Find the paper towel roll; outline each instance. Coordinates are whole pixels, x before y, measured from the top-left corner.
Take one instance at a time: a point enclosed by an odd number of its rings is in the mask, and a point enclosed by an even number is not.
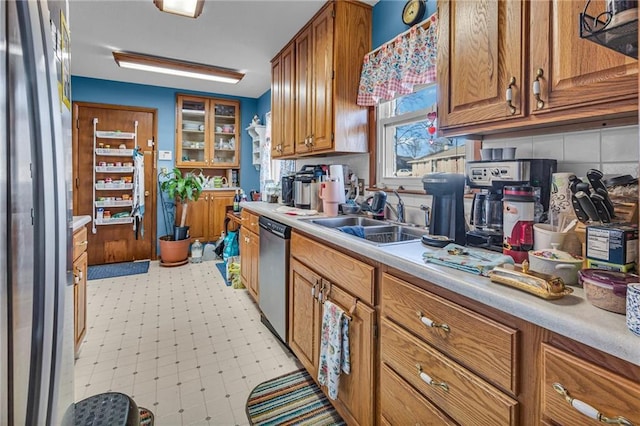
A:
[[[345,198],[344,171],[342,165],[329,165],[329,175],[331,179],[335,179],[339,182],[338,189],[339,195],[338,203],[345,203],[346,199]]]

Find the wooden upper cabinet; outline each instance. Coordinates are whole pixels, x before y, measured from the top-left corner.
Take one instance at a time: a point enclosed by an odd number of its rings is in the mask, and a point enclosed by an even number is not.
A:
[[[488,134],[534,127],[549,127],[565,124],[594,122],[614,118],[626,118],[636,115],[638,90],[637,61],[622,54],[580,38],[580,14],[586,5],[584,0],[539,0],[528,2],[517,0],[488,0],[484,2],[456,1],[439,1],[439,22],[438,81],[440,89],[438,101],[440,127],[446,137],[473,134]],[[604,1],[592,2],[589,12],[594,16],[605,10]],[[511,108],[507,100],[507,90],[513,77],[516,83],[511,86]],[[540,90],[539,97],[533,92],[537,78]]]
[[[296,126],[295,151],[299,153],[307,152],[310,148],[310,140],[313,130],[313,125],[312,121],[313,113],[313,94],[311,90],[313,86],[312,55],[312,26],[310,24],[295,38],[295,85],[296,91],[295,108]]]
[[[311,25],[312,35],[312,68],[313,82],[311,87],[312,115],[312,125],[310,143],[311,150],[331,150],[333,143],[333,75],[335,67],[333,63],[334,55],[334,8],[327,8],[315,18]]]
[[[303,28],[286,47],[272,61],[272,147],[272,156],[277,157],[289,157],[331,153],[368,152],[368,108],[356,105],[363,56],[371,49],[371,7],[358,1],[343,0],[328,2]],[[287,139],[279,128],[283,126],[293,126],[292,137],[295,141],[293,152],[286,152],[281,144]],[[288,73],[283,59],[290,50],[293,56],[291,80],[282,77]],[[287,97],[286,81],[290,83],[292,98]],[[287,105],[294,105],[290,110]]]
[[[524,16],[524,4],[518,0],[489,0],[484,2],[470,1],[447,1],[439,2],[439,11],[440,33],[438,45],[438,72],[437,79],[441,89],[439,96],[439,119],[441,128],[523,117],[523,49],[524,43],[522,27]],[[506,97],[507,89],[511,84],[513,110],[508,104]]]
[[[291,42],[272,62],[272,157],[279,157],[287,155],[291,155],[295,152],[294,135],[294,128],[295,122],[294,118],[295,98],[294,52],[295,46]]]
[[[544,104],[539,105],[533,97],[530,103],[530,114],[542,116],[551,112],[562,111],[563,115],[584,115],[585,110],[588,114],[604,115],[603,105],[607,105],[606,114],[634,111],[638,110],[638,74],[637,60],[587,40],[580,38],[579,31],[580,25],[579,21],[585,5],[585,1],[550,0],[550,1],[531,1],[530,30],[531,46],[529,75],[531,83],[535,80],[537,71],[542,70],[543,74],[540,80],[541,93],[540,97]],[[588,12],[595,16],[605,10],[604,2],[592,2]]]
[[[204,168],[220,168],[239,167],[240,139],[240,110],[238,101],[225,100],[194,96],[177,95],[176,110],[176,166],[181,167]]]

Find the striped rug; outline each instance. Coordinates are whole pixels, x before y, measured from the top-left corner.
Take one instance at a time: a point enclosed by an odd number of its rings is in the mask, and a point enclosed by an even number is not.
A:
[[[255,387],[248,397],[246,408],[247,414],[250,424],[255,425],[346,425],[308,373],[303,369],[264,382]]]

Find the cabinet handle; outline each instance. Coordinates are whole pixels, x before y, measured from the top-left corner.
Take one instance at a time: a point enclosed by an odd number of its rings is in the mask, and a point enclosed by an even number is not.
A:
[[[633,426],[633,424],[627,419],[621,416],[618,416],[614,418],[610,418],[605,416],[595,408],[584,402],[570,397],[567,389],[559,383],[553,383],[552,385],[555,390],[564,397],[567,402],[576,410],[582,414],[590,418],[606,424],[615,424],[629,426]]]
[[[449,387],[447,383],[445,382],[440,382],[436,381],[423,371],[421,365],[417,363],[416,362],[416,366],[418,370],[418,374],[421,379],[426,383],[431,386],[438,387],[442,388],[445,392],[449,392]]]
[[[532,88],[533,94],[537,102],[536,105],[536,109],[542,109],[544,106],[544,102],[541,98],[540,96],[541,92],[540,85],[540,80],[543,76],[543,69],[539,68],[538,68],[536,72],[536,77],[534,81],[533,82]]]
[[[421,322],[427,326],[433,328],[439,328],[443,330],[448,333],[449,331],[450,333],[450,328],[448,324],[444,323],[438,323],[434,321],[427,317],[423,316],[422,312],[418,311],[417,310],[417,314]]]
[[[510,80],[509,84],[506,90],[506,96],[505,94],[507,106],[511,115],[514,115],[516,112],[516,108],[512,103],[512,99],[513,95],[512,90],[512,86],[514,86],[516,82],[516,78],[512,76]]]
[[[86,240],[76,243],[76,246],[80,246],[89,244],[88,243],[88,240]]]

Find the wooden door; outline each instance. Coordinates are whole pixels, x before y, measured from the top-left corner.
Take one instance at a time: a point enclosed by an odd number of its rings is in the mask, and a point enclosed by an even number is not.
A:
[[[282,97],[282,150],[281,154],[286,156],[295,154],[295,128],[296,124],[295,97],[296,93],[295,78],[295,46],[291,42],[282,53],[281,59],[282,73],[281,79]]]
[[[240,272],[241,281],[247,289],[254,300],[257,301],[257,296],[254,292],[251,283],[251,262],[253,262],[253,254],[250,245],[250,240],[252,233],[245,227],[241,227],[239,231],[239,248],[241,257]]]
[[[531,57],[529,71],[531,81],[535,80],[538,68],[544,73],[540,79],[541,99],[544,103],[540,105],[532,98],[530,108],[533,115],[542,116],[548,112],[563,111],[564,118],[571,118],[571,113],[585,116],[585,112],[600,115],[637,110],[638,86],[637,60],[599,45],[591,41],[579,38],[579,17],[585,6],[585,1],[550,0],[530,2],[531,12],[530,24],[531,40]],[[605,1],[594,1],[587,12],[595,16],[605,10]]]
[[[524,115],[523,76],[525,40],[523,34],[523,19],[525,12],[524,3],[519,0],[490,0],[485,2],[469,1],[444,1],[438,3],[439,9],[438,74],[437,79],[440,88],[438,103],[438,117],[441,128],[446,128],[476,123],[481,123],[520,117]],[[506,98],[506,91],[513,77],[516,81],[512,86],[512,103],[515,110],[509,108]],[[577,26],[570,29],[577,32]]]
[[[311,25],[312,29],[313,56],[312,67],[313,82],[312,99],[313,104],[312,115],[313,125],[311,138],[313,150],[327,150],[332,148],[333,144],[333,95],[334,71],[333,67],[334,53],[334,4],[322,10],[324,11],[314,19]]]
[[[213,139],[210,120],[207,119],[209,115],[209,104],[206,98],[181,95],[176,95],[176,138],[175,143],[176,149],[175,153],[176,159],[175,159],[177,167],[207,167],[212,150],[211,143]]]
[[[296,121],[295,153],[307,153],[311,148],[310,139],[312,133],[313,109],[313,78],[312,65],[313,59],[312,46],[312,26],[308,26],[296,37],[296,52],[295,56],[296,62],[295,70],[296,76],[295,81],[296,85]]]
[[[137,143],[144,157],[145,212],[141,226],[136,233],[131,223],[104,226],[96,226],[96,233],[88,232],[88,264],[91,265],[147,259],[156,259],[156,213],[157,175],[155,165],[155,143],[157,132],[156,109],[111,105],[74,102],[73,109],[75,125],[73,129],[74,197],[73,215],[94,215],[94,201],[93,197],[94,185],[94,150],[93,119],[98,118],[97,130],[134,132],[134,122],[138,121],[137,134]],[[117,197],[122,195],[122,191],[103,191],[100,195]],[[124,157],[120,157],[122,161],[134,161]]]
[[[271,85],[271,104],[272,116],[271,139],[271,157],[274,158],[281,156],[281,149],[283,138],[283,125],[284,119],[283,114],[282,83],[282,67],[281,56],[279,55],[271,61],[271,76],[272,80]]]
[[[375,310],[359,301],[355,306],[349,326],[349,345],[351,370],[349,374],[341,374],[337,403],[337,409],[348,424],[370,425],[374,423],[374,361],[373,350],[376,346],[374,340]],[[356,299],[337,285],[332,283],[328,298],[346,312],[350,311]]]
[[[86,332],[86,306],[87,302],[86,289],[88,262],[88,257],[87,252],[83,252],[74,262],[73,266],[74,276],[74,340],[75,354],[78,354],[82,339],[83,339]]]
[[[189,226],[189,234],[192,240],[198,239],[203,243],[208,240],[209,224],[209,199],[212,197],[209,192],[203,192],[197,201],[189,202],[186,222],[186,226]],[[182,217],[182,204],[176,204],[176,224],[180,224]]]
[[[319,349],[320,327],[320,306],[316,296],[319,290],[320,277],[297,260],[291,258],[290,269],[289,294],[289,346],[297,357],[313,378],[317,379]]]
[[[227,207],[233,206],[233,200],[235,193],[235,191],[213,191],[210,196],[208,241],[216,241],[225,229],[224,224],[227,212]]]

